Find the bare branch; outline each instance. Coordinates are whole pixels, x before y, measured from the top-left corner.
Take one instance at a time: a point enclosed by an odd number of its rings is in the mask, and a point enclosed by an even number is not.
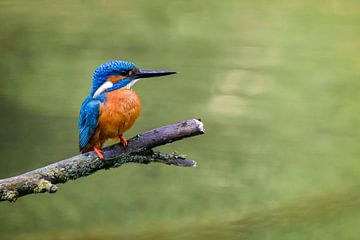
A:
[[[56,184],[65,182],[89,175],[99,170],[118,167],[129,162],[146,164],[154,162],[183,167],[192,167],[196,166],[196,161],[188,160],[183,156],[177,155],[176,153],[170,154],[155,152],[152,149],[158,146],[167,144],[181,139],[198,135],[204,133],[203,123],[199,120],[194,119],[158,128],[136,136],[129,140],[126,150],[120,144],[116,144],[103,149],[104,161],[99,160],[96,154],[92,152],[75,156],[49,165],[17,176],[0,180],[0,201],[7,201],[14,202],[20,197],[28,194],[48,192],[53,193],[57,191]]]

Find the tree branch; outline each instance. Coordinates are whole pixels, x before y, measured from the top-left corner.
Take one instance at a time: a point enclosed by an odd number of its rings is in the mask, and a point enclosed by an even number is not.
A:
[[[171,154],[156,152],[152,150],[155,147],[173,142],[181,139],[198,135],[204,133],[203,123],[199,120],[194,119],[158,128],[136,136],[129,140],[126,150],[120,144],[116,144],[103,149],[103,153],[105,160],[101,161],[94,152],[90,152],[72,157],[49,165],[17,176],[0,180],[0,201],[7,201],[14,202],[20,197],[28,194],[48,192],[53,193],[57,191],[56,184],[65,182],[89,175],[99,170],[118,167],[129,162],[146,164],[154,162],[183,167],[195,167],[197,162],[185,159],[186,158],[175,153]]]

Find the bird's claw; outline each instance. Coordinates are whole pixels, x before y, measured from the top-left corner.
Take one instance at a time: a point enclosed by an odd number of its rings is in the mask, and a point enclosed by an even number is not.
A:
[[[119,139],[120,137],[120,142],[121,142],[124,148],[126,148],[128,144],[127,140],[123,135],[120,135]]]
[[[102,150],[96,147],[93,148],[93,149],[96,154],[100,160],[104,160],[104,158]]]

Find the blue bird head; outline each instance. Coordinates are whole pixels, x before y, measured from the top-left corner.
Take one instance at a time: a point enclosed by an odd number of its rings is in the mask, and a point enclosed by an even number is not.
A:
[[[90,93],[91,97],[95,98],[103,93],[112,91],[121,88],[125,87],[129,88],[142,78],[145,78],[163,76],[177,73],[173,71],[155,70],[142,70],[136,67],[135,63],[125,61],[113,60],[102,64],[96,68],[93,75],[92,86]]]

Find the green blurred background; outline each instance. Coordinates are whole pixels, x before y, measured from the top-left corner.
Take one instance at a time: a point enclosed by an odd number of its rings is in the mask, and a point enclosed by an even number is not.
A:
[[[160,148],[165,151],[179,151],[198,161],[198,168],[178,168],[159,164],[143,165],[128,164],[118,169],[106,171],[59,186],[59,193],[26,196],[13,204],[0,202],[0,239],[359,239],[360,233],[360,145],[360,93],[360,1],[323,0],[307,1],[197,0],[179,1],[152,0],[126,1],[14,1],[0,0],[0,178],[5,178],[78,154],[77,118],[81,102],[89,93],[92,73],[96,66],[108,60],[119,59],[133,61],[143,69],[171,69],[181,73],[171,77],[145,80],[134,87],[143,100],[143,112],[136,124],[125,136],[129,137],[146,130],[191,118],[201,118],[205,124],[207,134]]]

